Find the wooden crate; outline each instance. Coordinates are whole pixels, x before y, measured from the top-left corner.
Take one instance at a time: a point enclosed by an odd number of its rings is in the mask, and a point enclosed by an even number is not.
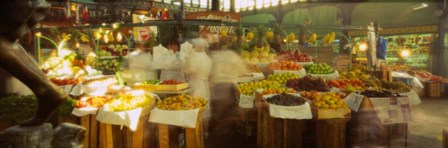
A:
[[[319,120],[315,120],[316,124],[316,137],[315,135],[316,141],[316,147],[319,148],[345,148],[346,146],[346,123],[349,119],[340,118],[342,119],[333,119]]]
[[[269,111],[268,104],[261,99],[261,97],[256,97],[256,106],[258,110],[257,138],[257,143],[258,147],[267,148],[271,148],[294,147],[298,147],[298,148],[302,147],[302,135],[304,131],[305,120],[301,120],[285,119],[274,118],[270,116]]]
[[[425,85],[426,96],[429,97],[440,97],[441,95],[441,82],[437,82],[429,81],[430,82],[426,82]]]
[[[443,130],[443,136],[442,134],[443,139],[442,137],[443,141],[443,145],[442,148],[448,148],[448,130]]]
[[[83,146],[87,148],[97,148],[99,145],[99,123],[96,119],[96,115],[87,115],[80,118],[80,125],[86,129],[85,139],[83,143]]]
[[[165,124],[158,124],[158,144],[159,148],[176,148],[180,147],[193,148],[204,148],[204,140],[202,124],[202,114],[204,110],[200,110],[197,121],[196,126],[196,128],[183,128],[178,126],[174,126]],[[181,135],[185,135],[185,139],[181,139]]]
[[[329,119],[342,118],[342,119],[346,118],[350,118],[350,116],[351,110],[347,108],[333,109],[319,109],[313,108],[313,118],[318,119]]]
[[[351,118],[347,125],[347,131],[348,141],[347,143],[349,147],[405,147],[407,144],[408,125],[406,123],[398,124],[391,124],[383,125],[377,115],[369,99],[365,97],[362,102],[358,112],[352,111]]]
[[[180,83],[182,84],[172,85],[156,85],[156,88],[154,88],[158,91],[177,91],[187,89],[189,87],[188,84],[189,83]]]
[[[138,83],[134,85],[133,88],[135,89],[148,91],[152,91],[156,90],[156,85],[150,84],[142,84]]]

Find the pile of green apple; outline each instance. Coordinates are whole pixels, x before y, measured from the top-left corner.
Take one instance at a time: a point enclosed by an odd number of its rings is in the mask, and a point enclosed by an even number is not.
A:
[[[303,67],[305,68],[307,73],[310,74],[333,74],[335,71],[331,66],[325,63],[311,63],[313,64],[308,64]]]

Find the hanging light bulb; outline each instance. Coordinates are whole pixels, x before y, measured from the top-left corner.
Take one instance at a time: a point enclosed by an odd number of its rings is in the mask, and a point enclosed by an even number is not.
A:
[[[101,34],[99,32],[95,32],[94,35],[95,39],[100,40],[101,38]]]
[[[118,31],[116,38],[117,42],[121,42],[123,38],[122,34],[119,32]]]
[[[113,25],[112,23],[112,28],[114,29],[118,29],[119,25],[118,23],[114,23]]]
[[[366,51],[367,49],[367,44],[365,43],[363,43],[359,45],[359,50],[362,51]]]
[[[41,32],[37,32],[35,33],[36,37],[41,37],[42,35],[42,33]]]
[[[108,43],[109,42],[108,37],[107,35],[104,35],[103,38],[104,43]]]

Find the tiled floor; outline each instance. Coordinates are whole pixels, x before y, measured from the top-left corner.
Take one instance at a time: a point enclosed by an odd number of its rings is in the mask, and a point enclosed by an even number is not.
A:
[[[409,124],[409,133],[410,131],[408,142],[409,147],[416,148],[442,148],[442,142],[440,138],[443,129],[448,129],[448,97],[444,97],[442,98],[422,98],[422,103],[418,105],[413,107],[413,115],[414,119],[412,123]]]

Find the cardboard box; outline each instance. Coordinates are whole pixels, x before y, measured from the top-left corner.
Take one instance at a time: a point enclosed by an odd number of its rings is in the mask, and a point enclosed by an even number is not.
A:
[[[187,89],[189,87],[188,84],[189,83],[180,83],[182,84],[172,85],[156,85],[155,90],[160,91],[177,91]]]
[[[314,117],[312,118],[319,119],[326,119],[343,118],[350,118],[351,110],[347,108],[331,109],[319,109],[315,108],[313,109]]]

